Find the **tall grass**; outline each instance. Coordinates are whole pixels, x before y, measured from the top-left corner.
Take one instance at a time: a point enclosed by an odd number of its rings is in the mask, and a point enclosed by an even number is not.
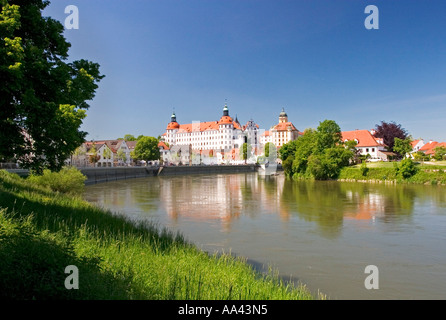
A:
[[[267,275],[258,273],[243,259],[227,254],[209,255],[186,242],[182,236],[148,223],[135,224],[120,216],[96,207],[77,197],[54,192],[37,184],[1,170],[0,173],[0,298],[17,299],[200,299],[218,300],[223,299],[313,299],[305,286],[284,283],[273,270]],[[65,276],[64,270],[67,265],[76,265],[79,270],[79,290],[67,290],[64,285]]]

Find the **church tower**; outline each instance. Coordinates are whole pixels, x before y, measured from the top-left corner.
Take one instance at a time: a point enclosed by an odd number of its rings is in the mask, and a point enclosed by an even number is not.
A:
[[[288,118],[286,113],[285,112],[283,107],[282,110],[282,111],[279,116],[279,123],[284,123],[288,122]]]

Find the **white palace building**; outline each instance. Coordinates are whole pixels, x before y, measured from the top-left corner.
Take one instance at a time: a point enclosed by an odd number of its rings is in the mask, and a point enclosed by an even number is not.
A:
[[[245,125],[241,125],[236,116],[234,120],[229,114],[228,106],[225,104],[221,118],[217,121],[201,122],[197,121],[189,124],[179,124],[174,112],[159,145],[163,161],[167,163],[198,164],[202,163],[209,164],[234,163],[242,163],[241,150],[243,143],[250,145],[248,161],[254,161],[258,155],[263,154],[263,147],[267,142],[271,142],[275,144],[277,148],[281,147],[284,143],[297,139],[300,133],[288,119],[286,114],[283,109],[279,116],[279,124],[271,128],[270,131],[260,130],[258,125],[252,120],[248,121]]]
[[[259,146],[259,126],[252,120],[248,121],[245,125],[241,125],[236,117],[235,119],[229,116],[229,111],[226,104],[223,109],[223,114],[218,121],[201,122],[197,121],[189,124],[178,124],[175,113],[172,114],[170,123],[167,126],[166,131],[162,136],[162,140],[159,145],[163,156],[164,161],[176,163],[180,161],[184,164],[205,163],[207,162],[212,163],[232,162],[241,160],[239,150],[245,142],[251,145],[252,150],[251,154],[258,152]]]

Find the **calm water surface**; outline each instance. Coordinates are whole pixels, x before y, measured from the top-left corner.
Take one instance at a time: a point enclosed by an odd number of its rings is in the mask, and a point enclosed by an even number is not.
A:
[[[305,283],[314,293],[319,290],[331,299],[446,299],[446,188],[437,186],[413,186],[328,182],[299,182],[286,180],[283,175],[265,178],[254,173],[236,174],[154,177],[112,182],[88,186],[85,198],[89,201],[116,212],[120,212],[134,219],[147,219],[182,233],[187,239],[206,251],[223,251],[246,257],[256,265],[276,268],[285,279],[294,279]],[[368,275],[364,272],[367,265],[376,265],[379,271],[379,289],[366,290],[364,283]]]

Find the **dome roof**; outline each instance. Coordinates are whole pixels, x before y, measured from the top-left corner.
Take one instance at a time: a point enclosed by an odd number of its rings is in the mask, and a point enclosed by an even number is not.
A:
[[[179,129],[180,125],[176,122],[170,122],[167,127],[167,130],[178,129]]]
[[[285,111],[284,112],[284,108],[282,108],[282,110],[279,116],[282,117],[287,117],[287,115]]]
[[[219,122],[219,124],[231,124],[233,123],[233,119],[229,116],[222,116]]]

